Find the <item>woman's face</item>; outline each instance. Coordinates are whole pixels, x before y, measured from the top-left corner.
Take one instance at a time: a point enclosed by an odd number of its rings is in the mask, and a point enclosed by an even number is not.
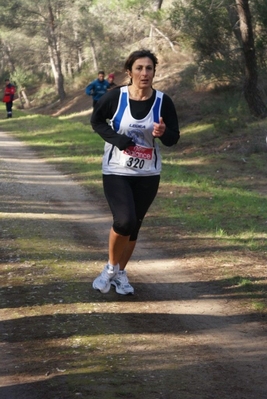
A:
[[[148,57],[143,57],[138,59],[133,63],[131,71],[128,71],[129,76],[132,78],[132,84],[140,89],[144,89],[152,86],[152,83],[155,72],[154,67],[152,60]]]

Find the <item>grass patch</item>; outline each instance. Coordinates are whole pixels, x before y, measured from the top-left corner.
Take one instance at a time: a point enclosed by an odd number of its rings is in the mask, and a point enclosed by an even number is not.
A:
[[[161,225],[165,219],[173,226],[180,226],[188,234],[206,235],[239,241],[240,245],[247,246],[254,250],[264,251],[264,242],[267,237],[266,223],[267,205],[264,195],[254,187],[254,179],[264,179],[265,169],[262,163],[263,152],[253,153],[244,160],[245,153],[248,153],[248,148],[244,148],[242,154],[235,150],[237,144],[227,147],[230,133],[218,134],[215,123],[204,123],[198,124],[192,124],[182,130],[181,140],[177,147],[170,148],[162,148],[163,158],[163,169],[159,194],[151,212],[151,224]],[[104,142],[97,134],[93,132],[90,126],[83,123],[37,115],[29,115],[16,110],[16,119],[1,121],[2,129],[10,131],[37,151],[39,155],[55,165],[60,170],[70,175],[84,185],[99,194],[102,193],[101,164]],[[258,123],[258,131],[252,122],[252,129],[246,128],[246,132],[242,131],[242,141],[249,146],[253,138],[257,141],[261,135],[266,122]],[[235,135],[230,136],[231,143],[240,143],[241,133],[238,129]],[[249,139],[253,127],[254,136]],[[5,113],[2,106],[1,114]]]
[[[249,301],[250,306],[255,310],[263,314],[266,310],[267,302],[267,293],[266,288],[265,279],[259,279],[237,275],[222,280],[221,284],[223,288],[228,295],[240,296],[243,301]]]
[[[153,325],[153,303],[131,299],[104,296],[88,288],[103,257],[104,248],[99,248],[97,242],[87,242],[81,235],[74,244],[67,220],[64,231],[58,231],[52,217],[49,221],[49,236],[46,232],[47,220],[18,219],[15,215],[1,217],[1,284],[0,297],[2,305],[4,340],[13,345],[21,360],[20,368],[14,372],[40,376],[52,376],[48,383],[48,392],[51,387],[60,391],[55,397],[63,396],[66,388],[72,397],[113,398],[159,398],[167,385],[169,392],[177,392],[177,372],[185,353],[190,354],[193,346],[179,347],[187,340],[182,327],[172,330],[180,316],[175,314],[158,314],[158,333],[182,335],[178,345],[170,349],[166,340],[160,340]],[[212,281],[216,298],[219,289],[221,298],[229,298],[233,304],[248,306],[263,315],[267,308],[265,275],[267,226],[266,181],[266,152],[262,143],[267,122],[246,121],[246,125],[232,124],[231,130],[218,119],[209,118],[201,122],[189,124],[183,128],[180,143],[172,148],[162,147],[163,168],[159,193],[146,218],[143,231],[147,233],[156,248],[164,248],[175,262],[185,256],[197,285],[206,287],[208,282]],[[101,161],[104,142],[91,128],[89,123],[77,115],[73,118],[59,118],[30,114],[15,110],[13,119],[5,120],[3,104],[0,108],[0,129],[11,133],[34,149],[38,156],[48,161],[102,199]],[[193,362],[188,358],[184,372],[187,377],[189,366],[196,375],[199,371],[192,369]],[[198,288],[196,294],[204,301],[206,292]],[[180,386],[185,384],[182,376]]]

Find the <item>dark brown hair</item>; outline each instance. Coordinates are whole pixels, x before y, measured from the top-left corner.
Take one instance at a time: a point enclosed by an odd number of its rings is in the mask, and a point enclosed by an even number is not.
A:
[[[132,66],[137,59],[147,57],[151,59],[153,63],[154,67],[154,71],[156,68],[157,63],[158,65],[158,60],[156,56],[149,50],[143,49],[139,50],[138,50],[131,53],[125,62],[124,67],[125,70],[128,71],[126,70],[132,71]]]

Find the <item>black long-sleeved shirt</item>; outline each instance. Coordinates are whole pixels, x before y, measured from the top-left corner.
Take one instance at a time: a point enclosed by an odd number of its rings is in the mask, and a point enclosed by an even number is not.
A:
[[[118,87],[110,91],[100,98],[92,115],[91,119],[91,123],[94,130],[96,132],[107,142],[117,147],[121,150],[123,150],[133,144],[132,139],[125,135],[117,134],[106,121],[112,119],[117,109],[120,93],[120,88]],[[163,135],[159,138],[164,146],[171,146],[177,143],[180,136],[178,119],[174,105],[171,99],[168,95],[164,94],[161,109],[161,116],[166,126],[166,129]],[[130,107],[132,116],[136,119],[143,119],[149,112],[155,100],[156,91],[153,88],[153,94],[148,100],[138,101],[130,99]]]

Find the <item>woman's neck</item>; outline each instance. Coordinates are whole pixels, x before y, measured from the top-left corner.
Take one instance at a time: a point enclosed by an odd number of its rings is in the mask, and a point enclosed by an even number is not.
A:
[[[138,101],[143,101],[148,99],[152,96],[153,92],[153,90],[151,87],[144,89],[140,89],[134,86],[135,85],[131,85],[128,87],[129,97],[130,99]]]

